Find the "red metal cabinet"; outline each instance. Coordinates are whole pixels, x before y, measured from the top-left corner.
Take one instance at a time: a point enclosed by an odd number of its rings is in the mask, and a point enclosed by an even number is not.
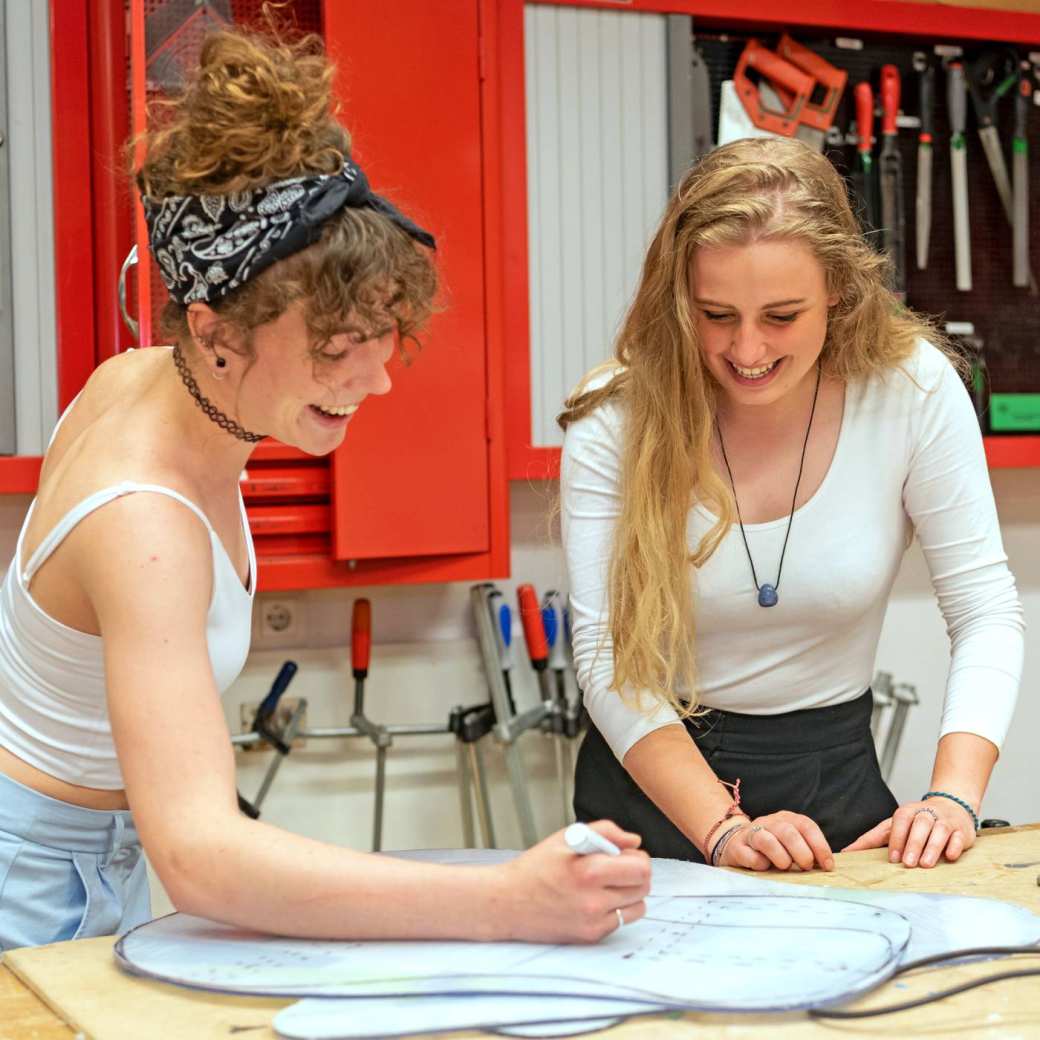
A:
[[[489,550],[487,387],[484,302],[485,293],[478,8],[476,3],[430,4],[424,0],[400,0],[391,6],[367,4],[328,4],[325,17],[326,44],[338,65],[336,86],[344,120],[353,135],[353,152],[377,190],[383,190],[438,239],[438,271],[443,284],[443,308],[422,336],[424,346],[410,366],[394,365],[391,395],[368,399],[351,426],[346,447],[335,454],[333,551],[336,559],[485,552]]]
[[[339,67],[337,90],[358,157],[373,184],[438,236],[438,266],[444,289],[439,310],[421,337],[423,347],[409,367],[394,363],[392,393],[368,400],[351,425],[346,443],[331,459],[316,460],[269,441],[257,447],[243,485],[257,546],[261,590],[363,583],[474,580],[504,575],[508,570],[508,493],[502,425],[501,234],[493,217],[498,175],[497,103],[489,103],[498,84],[483,75],[482,23],[495,20],[492,0],[455,0],[443,6],[408,0],[388,5],[369,0],[326,4],[323,31]],[[66,405],[95,365],[113,352],[112,262],[130,240],[130,199],[112,151],[113,133],[129,125],[124,82],[102,74],[99,63],[138,52],[125,37],[131,25],[139,48],[145,22],[146,0],[52,0],[55,133],[65,144],[55,151],[56,245],[62,406]],[[34,490],[39,459],[0,460],[0,492]],[[141,69],[131,59],[132,79],[143,85]]]

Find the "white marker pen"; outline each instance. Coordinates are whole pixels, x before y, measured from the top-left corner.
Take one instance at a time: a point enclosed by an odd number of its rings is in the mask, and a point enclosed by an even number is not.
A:
[[[587,855],[597,853],[603,853],[614,856],[620,855],[620,849],[610,841],[583,823],[575,823],[568,826],[564,833],[564,839],[570,850],[579,855]]]

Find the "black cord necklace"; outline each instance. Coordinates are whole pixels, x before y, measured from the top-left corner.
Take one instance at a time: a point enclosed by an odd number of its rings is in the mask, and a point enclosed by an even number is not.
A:
[[[751,569],[753,580],[758,593],[758,604],[762,607],[772,607],[778,603],[778,590],[784,557],[793,521],[793,514],[804,467],[807,446],[812,426],[821,378],[821,371],[818,365],[816,381],[810,414],[802,449],[798,474],[796,479],[789,518],[779,562],[775,584],[765,583],[759,584],[740,511],[734,480],[728,459],[721,430],[716,416],[715,425],[723,458],[733,493],[741,534]]]
[[[189,369],[178,344],[174,346],[172,353],[173,360],[182,381],[197,405],[211,421],[236,438],[248,443],[256,443],[264,439],[264,435],[251,433],[235,421],[220,411],[204,396]]]

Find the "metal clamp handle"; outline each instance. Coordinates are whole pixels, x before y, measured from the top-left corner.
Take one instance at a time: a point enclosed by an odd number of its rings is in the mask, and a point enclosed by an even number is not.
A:
[[[138,248],[136,242],[131,248],[123,262],[118,277],[118,300],[121,315],[125,324],[139,343],[139,322],[130,316],[127,309],[126,292],[126,279],[129,268],[138,264]]]

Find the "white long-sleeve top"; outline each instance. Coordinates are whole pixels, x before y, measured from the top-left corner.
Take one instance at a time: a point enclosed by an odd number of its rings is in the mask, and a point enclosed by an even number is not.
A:
[[[795,512],[777,606],[760,608],[739,529],[734,525],[704,566],[689,569],[694,593],[699,703],[708,707],[764,715],[842,703],[858,697],[869,686],[888,597],[903,556],[915,533],[922,547],[952,647],[940,735],[964,730],[1002,746],[1017,698],[1024,652],[1022,609],[1003,548],[980,431],[968,394],[946,357],[924,340],[903,368],[848,384],[840,433],[831,465],[818,491]],[[608,568],[620,505],[619,484],[624,422],[624,405],[610,401],[567,429],[561,464],[562,533],[569,573],[575,667],[589,714],[619,760],[643,736],[678,719],[675,711],[637,690],[613,691],[613,657],[608,618]],[[766,572],[780,557],[788,516],[770,522],[744,525],[751,554]],[[696,504],[688,514],[688,541],[692,552],[715,518]]]

